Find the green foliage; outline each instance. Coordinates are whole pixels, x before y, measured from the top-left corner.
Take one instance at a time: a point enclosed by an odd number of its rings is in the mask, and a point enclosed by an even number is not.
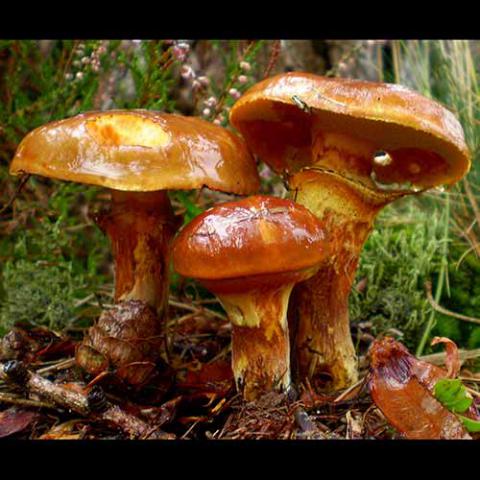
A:
[[[15,192],[18,181],[8,174],[8,165],[20,140],[31,130],[52,120],[61,119],[86,111],[119,108],[143,108],[198,116],[204,107],[202,101],[213,94],[219,99],[210,119],[223,112],[221,124],[228,125],[227,107],[235,101],[226,89],[234,87],[241,92],[255,81],[255,60],[264,42],[226,41],[190,41],[190,50],[197,49],[196,55],[213,51],[221,60],[214,72],[204,72],[201,68],[202,61],[192,61],[188,47],[184,56],[175,54],[175,43],[163,40],[140,41],[100,40],[50,40],[46,41],[0,40],[0,205],[6,204]],[[0,335],[16,321],[25,321],[58,329],[73,325],[86,325],[98,312],[95,297],[108,297],[107,292],[112,285],[110,247],[107,239],[91,219],[96,210],[106,207],[105,189],[31,176],[13,206],[0,214]],[[208,206],[205,202],[198,202],[198,192],[171,192],[172,202],[177,212],[183,215],[186,223]],[[181,67],[190,64],[194,65],[198,74],[210,77],[210,83],[197,90],[193,89],[191,80],[181,78]],[[238,81],[242,60],[250,62],[252,71],[246,84]],[[173,277],[175,287],[178,279]]]
[[[431,309],[424,292],[424,284],[437,269],[440,261],[441,241],[441,225],[439,216],[436,211],[431,212],[412,198],[407,198],[384,209],[377,220],[376,227],[365,244],[357,273],[357,282],[366,278],[366,289],[360,293],[354,288],[350,298],[350,314],[352,322],[369,321],[373,323],[372,331],[375,335],[384,333],[393,327],[403,333],[402,341],[411,349],[417,345],[419,334]]]
[[[437,381],[434,388],[434,395],[446,408],[455,413],[463,413],[470,407],[473,401],[472,397],[466,391],[465,387],[459,379],[442,379]]]
[[[18,321],[27,322],[34,325],[44,325],[57,329],[72,325],[78,312],[76,307],[77,301],[96,291],[106,280],[101,268],[107,257],[108,247],[106,237],[92,224],[80,224],[77,209],[93,195],[93,191],[79,192],[80,186],[64,183],[59,185],[57,190],[49,200],[46,206],[36,206],[41,213],[29,218],[29,225],[24,228],[20,228],[0,242],[0,251],[3,257],[7,259],[1,271],[2,289],[0,311],[0,328],[3,332]]]
[[[71,325],[76,313],[75,303],[84,292],[85,286],[80,275],[72,275],[72,266],[67,263],[60,263],[53,265],[40,261],[20,260],[16,262],[8,262],[3,271],[3,283],[4,293],[0,310],[0,335],[4,334],[16,322],[23,322],[33,325],[44,325],[56,331]]]
[[[458,415],[468,432],[480,432],[480,421],[477,421],[458,414],[466,412],[469,409],[473,402],[473,398],[468,393],[465,387],[459,379],[441,379],[435,384],[434,391],[434,395],[440,403],[441,403],[449,410]]]

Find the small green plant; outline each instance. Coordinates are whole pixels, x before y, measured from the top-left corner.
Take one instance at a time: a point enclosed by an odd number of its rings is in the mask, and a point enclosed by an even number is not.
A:
[[[480,432],[480,421],[474,420],[459,414],[466,412],[469,409],[473,402],[473,398],[468,393],[465,387],[459,379],[441,379],[435,384],[434,391],[434,397],[449,410],[458,415],[468,432]]]

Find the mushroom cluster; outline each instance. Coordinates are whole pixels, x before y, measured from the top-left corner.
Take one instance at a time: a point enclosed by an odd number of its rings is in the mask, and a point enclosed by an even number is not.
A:
[[[133,385],[145,383],[159,355],[161,335],[167,309],[169,286],[169,265],[171,240],[181,222],[174,216],[167,191],[174,189],[195,189],[204,187],[241,195],[255,193],[259,187],[259,179],[255,164],[242,139],[225,129],[201,119],[143,110],[115,111],[84,113],[64,120],[49,123],[30,132],[20,143],[10,167],[11,174],[29,173],[57,179],[101,186],[109,189],[111,196],[110,209],[96,216],[97,223],[107,234],[111,242],[115,266],[115,301],[124,304],[102,314],[97,325],[91,328],[83,343],[77,351],[77,362],[90,372],[99,374],[106,369],[115,370],[122,379]],[[153,313],[147,313],[145,307],[152,309]]]
[[[292,72],[268,78],[249,89],[231,110],[230,121],[241,133],[254,153],[274,169],[285,176],[293,197],[325,222],[334,250],[329,262],[313,277],[294,288],[289,316],[294,332],[294,355],[299,382],[309,380],[312,385],[321,384],[326,376],[331,377],[331,388],[338,389],[354,384],[358,377],[355,352],[350,333],[348,311],[348,298],[363,245],[372,229],[375,216],[387,204],[406,195],[415,194],[434,187],[451,185],[461,179],[469,169],[470,159],[461,125],[451,112],[438,103],[400,85],[319,76],[307,73]]]
[[[146,383],[161,349],[155,340],[162,332],[169,291],[168,274],[171,250],[176,272],[197,280],[218,297],[232,324],[232,366],[237,387],[248,401],[268,391],[287,391],[291,383],[290,364],[294,365],[294,380],[319,386],[327,374],[334,389],[345,388],[357,380],[356,356],[349,330],[348,299],[362,247],[373,227],[374,218],[383,207],[398,198],[438,186],[451,185],[463,177],[471,163],[461,126],[453,114],[437,103],[399,85],[320,77],[312,74],[294,72],[269,78],[252,87],[231,109],[230,121],[243,137],[196,118],[139,110],[89,113],[45,125],[31,132],[21,143],[10,168],[12,175],[23,172],[106,187],[111,193],[111,208],[97,217],[98,224],[110,238],[115,262],[115,300],[118,305],[102,314],[77,351],[77,362],[93,375],[113,366],[121,377],[130,384]],[[192,220],[173,238],[179,225],[170,204],[166,190],[208,188],[241,195],[257,194],[260,183],[252,153],[283,175],[290,188],[292,200],[259,195],[215,206]]]

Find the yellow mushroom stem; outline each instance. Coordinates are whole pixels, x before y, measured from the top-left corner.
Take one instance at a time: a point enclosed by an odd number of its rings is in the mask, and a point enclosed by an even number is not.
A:
[[[148,192],[126,192],[113,190],[110,211],[98,215],[96,221],[109,237],[111,243],[115,267],[115,301],[140,300],[152,307],[157,313],[160,322],[162,322],[167,308],[169,285],[169,268],[170,246],[171,240],[176,230],[177,224],[169,199],[165,191]]]
[[[290,342],[287,315],[289,299],[293,287],[296,283],[312,276],[318,269],[318,264],[311,267],[293,272],[285,272],[219,280],[211,280],[199,279],[204,286],[217,295],[232,324],[232,368],[237,388],[245,400],[250,401],[258,398],[262,395],[273,391],[286,392],[291,384],[290,365]]]
[[[308,379],[313,386],[323,387],[328,376],[330,380],[329,385],[332,389],[346,388],[356,382],[358,378],[356,355],[350,332],[348,309],[348,300],[362,248],[372,229],[375,217],[381,208],[395,199],[410,192],[400,191],[381,191],[375,187],[370,177],[375,149],[367,143],[346,135],[323,133],[315,138],[313,151],[316,161],[313,167],[300,172],[290,177],[290,187],[293,198],[325,222],[326,231],[333,245],[333,253],[329,260],[313,277],[296,285],[292,293],[289,312],[289,322],[293,337],[294,371],[300,382],[304,382]]]
[[[286,391],[290,384],[290,349],[287,316],[288,303],[293,283],[275,287],[265,287],[243,293],[217,295],[226,311],[232,324],[232,367],[238,391],[242,393],[244,398],[249,401],[271,391]]]

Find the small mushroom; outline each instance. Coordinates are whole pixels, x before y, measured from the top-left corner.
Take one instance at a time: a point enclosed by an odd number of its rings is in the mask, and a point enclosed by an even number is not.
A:
[[[320,385],[324,373],[331,377],[331,387],[337,389],[351,385],[358,379],[355,351],[350,334],[348,312],[348,298],[363,245],[372,229],[375,217],[384,206],[398,198],[434,187],[454,184],[466,174],[471,164],[461,125],[452,113],[438,103],[400,85],[336,78],[326,78],[307,73],[293,72],[272,77],[252,86],[233,107],[230,116],[231,123],[242,133],[252,151],[273,168],[287,177],[293,197],[323,220],[334,245],[334,250],[329,263],[310,279],[298,285],[293,291],[289,319],[295,330],[295,353],[299,379]]]
[[[290,293],[295,284],[312,276],[317,270],[328,254],[329,245],[326,239],[322,223],[304,207],[292,201],[259,195],[236,202],[221,204],[199,215],[182,230],[174,241],[173,260],[176,271],[182,275],[194,278],[211,291],[216,294],[226,311],[232,324],[232,366],[237,386],[247,401],[258,398],[261,394],[272,391],[286,391],[290,384],[290,350],[287,320],[287,310]]]
[[[174,216],[167,192],[172,189],[194,189],[206,186],[212,189],[239,194],[249,194],[258,191],[259,180],[254,161],[240,138],[227,130],[200,119],[144,110],[114,110],[103,112],[92,112],[49,123],[30,132],[21,142],[10,166],[10,173],[16,175],[24,172],[58,179],[107,187],[111,193],[110,210],[97,218],[98,223],[110,238],[115,264],[115,298],[117,302],[142,301],[154,310],[158,317],[156,328],[149,333],[153,337],[159,334],[166,311],[169,287],[168,279],[170,244],[179,222]],[[113,328],[111,315],[108,323],[101,331],[120,332],[122,327]],[[122,324],[122,318],[129,318],[129,325],[133,321],[130,315],[114,315],[115,323]],[[125,363],[128,358],[115,352],[115,358],[123,358]],[[108,347],[101,353],[108,356]],[[116,333],[110,335],[116,339]]]

